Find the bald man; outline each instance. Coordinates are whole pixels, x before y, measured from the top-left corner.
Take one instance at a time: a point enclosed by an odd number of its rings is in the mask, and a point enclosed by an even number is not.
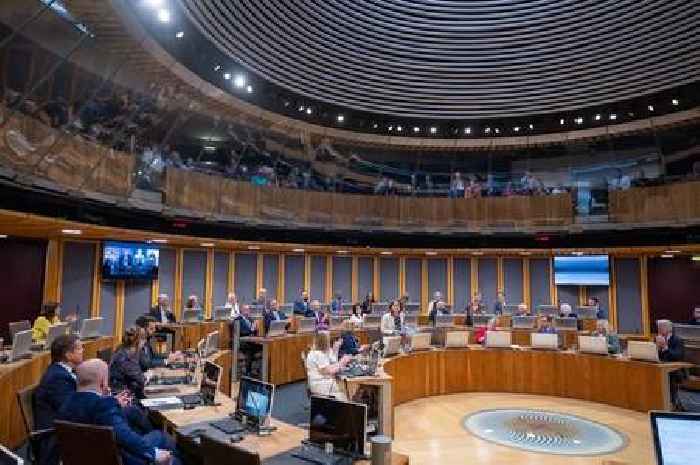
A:
[[[122,409],[124,400],[109,396],[109,373],[107,364],[100,359],[91,359],[80,364],[76,369],[78,387],[76,392],[67,399],[58,412],[57,419],[78,423],[112,427],[124,465],[144,465],[155,461],[160,465],[179,465],[179,461],[170,453],[175,450],[174,442],[161,431],[153,431],[144,435],[137,434],[129,425]]]

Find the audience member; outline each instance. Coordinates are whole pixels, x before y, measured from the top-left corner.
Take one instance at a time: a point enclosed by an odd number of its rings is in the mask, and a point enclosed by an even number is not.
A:
[[[700,306],[694,308],[693,316],[688,322],[689,325],[700,325]]]
[[[684,357],[684,348],[683,341],[673,333],[673,325],[671,321],[667,320],[659,320],[657,323],[658,334],[655,339],[656,344],[659,352],[659,360],[666,362],[671,362],[682,361]]]
[[[394,299],[390,304],[387,312],[382,316],[380,328],[383,335],[388,336],[394,335],[397,329],[395,319],[398,315],[399,307],[398,301]]]
[[[373,306],[375,302],[374,296],[372,292],[367,292],[366,296],[361,305],[361,312],[363,315],[367,314],[372,313],[373,309]]]
[[[109,384],[113,391],[119,393],[126,391],[138,399],[144,399],[145,395],[144,388],[147,381],[147,374],[142,371],[141,362],[141,353],[146,338],[144,328],[133,327],[126,330],[122,340],[122,344],[113,356],[110,362],[110,369]]]
[[[591,336],[600,337],[606,337],[608,346],[608,352],[611,354],[617,354],[621,352],[620,340],[618,335],[613,332],[609,329],[609,321],[602,319],[596,320],[596,328],[591,334]]]
[[[497,292],[497,298],[495,303],[494,304],[493,313],[496,315],[501,315],[503,314],[505,309],[506,303],[505,293],[501,290]]]
[[[226,301],[223,308],[230,309],[231,313],[230,314],[230,318],[233,319],[237,318],[240,313],[240,307],[235,293],[228,293]]]
[[[327,330],[330,324],[329,318],[327,314],[322,310],[320,302],[317,300],[313,300],[310,307],[313,314],[313,318],[315,319],[316,330]]]
[[[169,298],[167,294],[160,294],[157,299],[157,305],[151,308],[150,315],[154,318],[157,323],[165,324],[170,323],[175,323],[176,321],[175,315],[173,313],[170,308],[170,302]]]
[[[431,325],[435,326],[437,319],[437,315],[446,315],[450,313],[445,304],[441,299],[440,301],[436,302],[429,314],[429,320]]]
[[[294,303],[293,311],[295,315],[299,315],[307,317],[313,316],[313,312],[311,311],[308,291],[302,289],[300,292],[300,296]]]
[[[267,294],[267,289],[263,287],[264,288],[260,288],[258,292],[258,296],[254,303],[254,304],[263,308],[265,308],[269,307],[270,299]]]
[[[353,326],[358,326],[362,324],[363,320],[362,314],[360,308],[358,304],[353,304],[351,311],[350,320],[350,321]]]
[[[270,301],[269,308],[263,310],[263,318],[265,334],[267,334],[269,330],[272,321],[282,321],[288,319],[286,315],[278,309],[278,302],[274,299]],[[290,325],[288,323],[287,327]]]
[[[38,341],[42,341],[46,340],[50,326],[54,325],[60,322],[60,307],[58,303],[49,303],[43,305],[39,315],[34,322],[32,330],[32,338]]]
[[[517,311],[517,315],[520,316],[527,316],[531,313],[530,312],[526,303],[520,303],[518,306]]]
[[[539,319],[538,324],[538,333],[549,334],[556,334],[557,332],[553,325],[552,317],[544,317],[544,316]]]
[[[188,297],[187,300],[185,308],[189,310],[201,310],[202,308],[200,304],[198,296],[197,296],[193,294]]]
[[[442,293],[439,291],[435,291],[433,295],[433,299],[428,303],[428,308],[427,310],[429,315],[434,313],[435,308],[438,303],[443,301],[442,300]]]
[[[331,303],[331,312],[335,315],[336,315],[342,312],[342,303],[343,303],[341,294],[337,292],[336,292],[334,297]]]
[[[330,337],[330,333],[326,331],[320,331],[315,334],[313,346],[312,350],[308,353],[306,361],[307,377],[310,390],[312,394],[322,396],[330,396],[340,400],[347,400],[347,396],[338,383],[336,379],[336,375],[345,368],[351,359],[350,355],[345,355],[339,359],[338,354],[341,345],[340,340],[336,341],[331,347]]]
[[[361,345],[358,338],[354,334],[351,330],[347,330],[342,332],[341,337],[341,342],[338,353],[338,357],[341,359],[346,355],[355,356],[362,352],[366,351],[368,347],[367,345]]]

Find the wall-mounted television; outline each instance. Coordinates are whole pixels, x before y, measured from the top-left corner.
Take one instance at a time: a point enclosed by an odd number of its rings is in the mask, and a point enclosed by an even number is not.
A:
[[[106,280],[122,279],[131,280],[150,280],[157,279],[158,275],[159,257],[159,248],[150,244],[142,243],[122,242],[108,241],[103,243],[102,266],[102,278]]]
[[[609,286],[610,282],[609,265],[609,257],[606,255],[590,255],[586,256],[563,256],[554,258],[554,267],[555,285],[561,285],[600,286]]]

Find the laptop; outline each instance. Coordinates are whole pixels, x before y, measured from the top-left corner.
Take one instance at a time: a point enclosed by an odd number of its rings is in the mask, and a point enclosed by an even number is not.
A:
[[[13,339],[10,357],[10,361],[14,361],[29,357],[31,356],[32,338],[33,330],[29,330],[21,331],[16,333]]]
[[[660,412],[651,411],[650,418],[656,461],[656,465],[683,465],[697,463],[700,456],[700,420],[700,414],[694,413]]]
[[[559,307],[555,305],[539,305],[537,308],[537,313],[542,316],[555,316],[559,314]]]
[[[518,304],[506,304],[503,309],[503,315],[513,315],[517,314],[518,310]]]
[[[214,320],[216,321],[220,321],[229,320],[231,317],[231,313],[232,309],[231,308],[221,307],[216,307],[214,310]]]
[[[628,341],[627,347],[629,358],[633,360],[639,360],[659,363],[660,361],[658,353],[658,348],[654,342],[638,341]]]
[[[331,317],[330,315],[330,329],[333,330],[340,330],[344,328],[347,317],[343,316],[336,315],[332,315]]]
[[[287,320],[281,320],[277,321],[271,321],[267,334],[267,337],[277,337],[282,336],[286,334],[286,329],[288,322]]]
[[[412,351],[426,350],[431,348],[431,341],[432,333],[417,333],[410,336],[410,346]]]
[[[380,327],[382,315],[367,314],[364,318],[362,326],[367,329],[377,329]]]
[[[80,332],[80,340],[91,339],[95,339],[101,337],[101,330],[103,318],[99,317],[97,318],[92,318],[83,320]]]
[[[470,333],[469,331],[448,331],[445,335],[445,348],[463,348],[468,346]]]
[[[49,328],[45,345],[45,348],[50,348],[53,342],[58,336],[70,334],[70,327],[68,323],[57,323],[59,324],[51,325]]]
[[[448,314],[437,314],[435,320],[435,327],[438,328],[453,327],[455,318],[454,315]]]
[[[487,326],[489,321],[496,318],[495,314],[476,314],[478,315],[473,315],[472,319],[473,323],[473,326]]]
[[[296,319],[298,323],[297,332],[299,333],[308,333],[316,331],[316,319],[313,317],[301,317]]]
[[[578,341],[579,351],[583,353],[606,355],[608,354],[608,349],[607,338],[603,336],[578,336]]]
[[[487,331],[486,340],[486,348],[511,348],[511,331]]]
[[[558,350],[559,346],[559,337],[557,334],[537,333],[531,333],[531,346],[533,349]]]
[[[205,351],[207,357],[219,351],[219,331],[215,331],[210,333],[206,337],[206,342]]]
[[[578,327],[578,322],[577,318],[573,317],[555,317],[554,320],[553,325],[555,329],[566,330],[576,330]]]
[[[10,339],[14,339],[15,334],[22,331],[26,331],[32,329],[29,320],[21,320],[23,321],[9,322],[9,329]]]
[[[200,391],[196,394],[188,394],[177,396],[185,406],[196,406],[198,405],[211,406],[215,404],[215,397],[220,385],[221,375],[223,370],[220,366],[207,360],[204,365],[200,386]]]
[[[187,323],[191,323],[198,322],[202,320],[202,309],[184,309],[183,316],[182,320]]]
[[[387,357],[401,353],[400,352],[401,336],[387,336],[383,337],[384,349],[383,353],[383,357]]]
[[[511,325],[513,329],[532,329],[536,327],[537,320],[537,316],[516,316],[512,316]]]

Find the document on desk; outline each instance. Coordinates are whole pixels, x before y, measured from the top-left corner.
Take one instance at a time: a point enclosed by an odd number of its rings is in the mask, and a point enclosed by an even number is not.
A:
[[[141,404],[146,408],[157,410],[164,410],[179,409],[184,407],[183,402],[179,398],[175,397],[163,397],[157,398],[142,399]]]

